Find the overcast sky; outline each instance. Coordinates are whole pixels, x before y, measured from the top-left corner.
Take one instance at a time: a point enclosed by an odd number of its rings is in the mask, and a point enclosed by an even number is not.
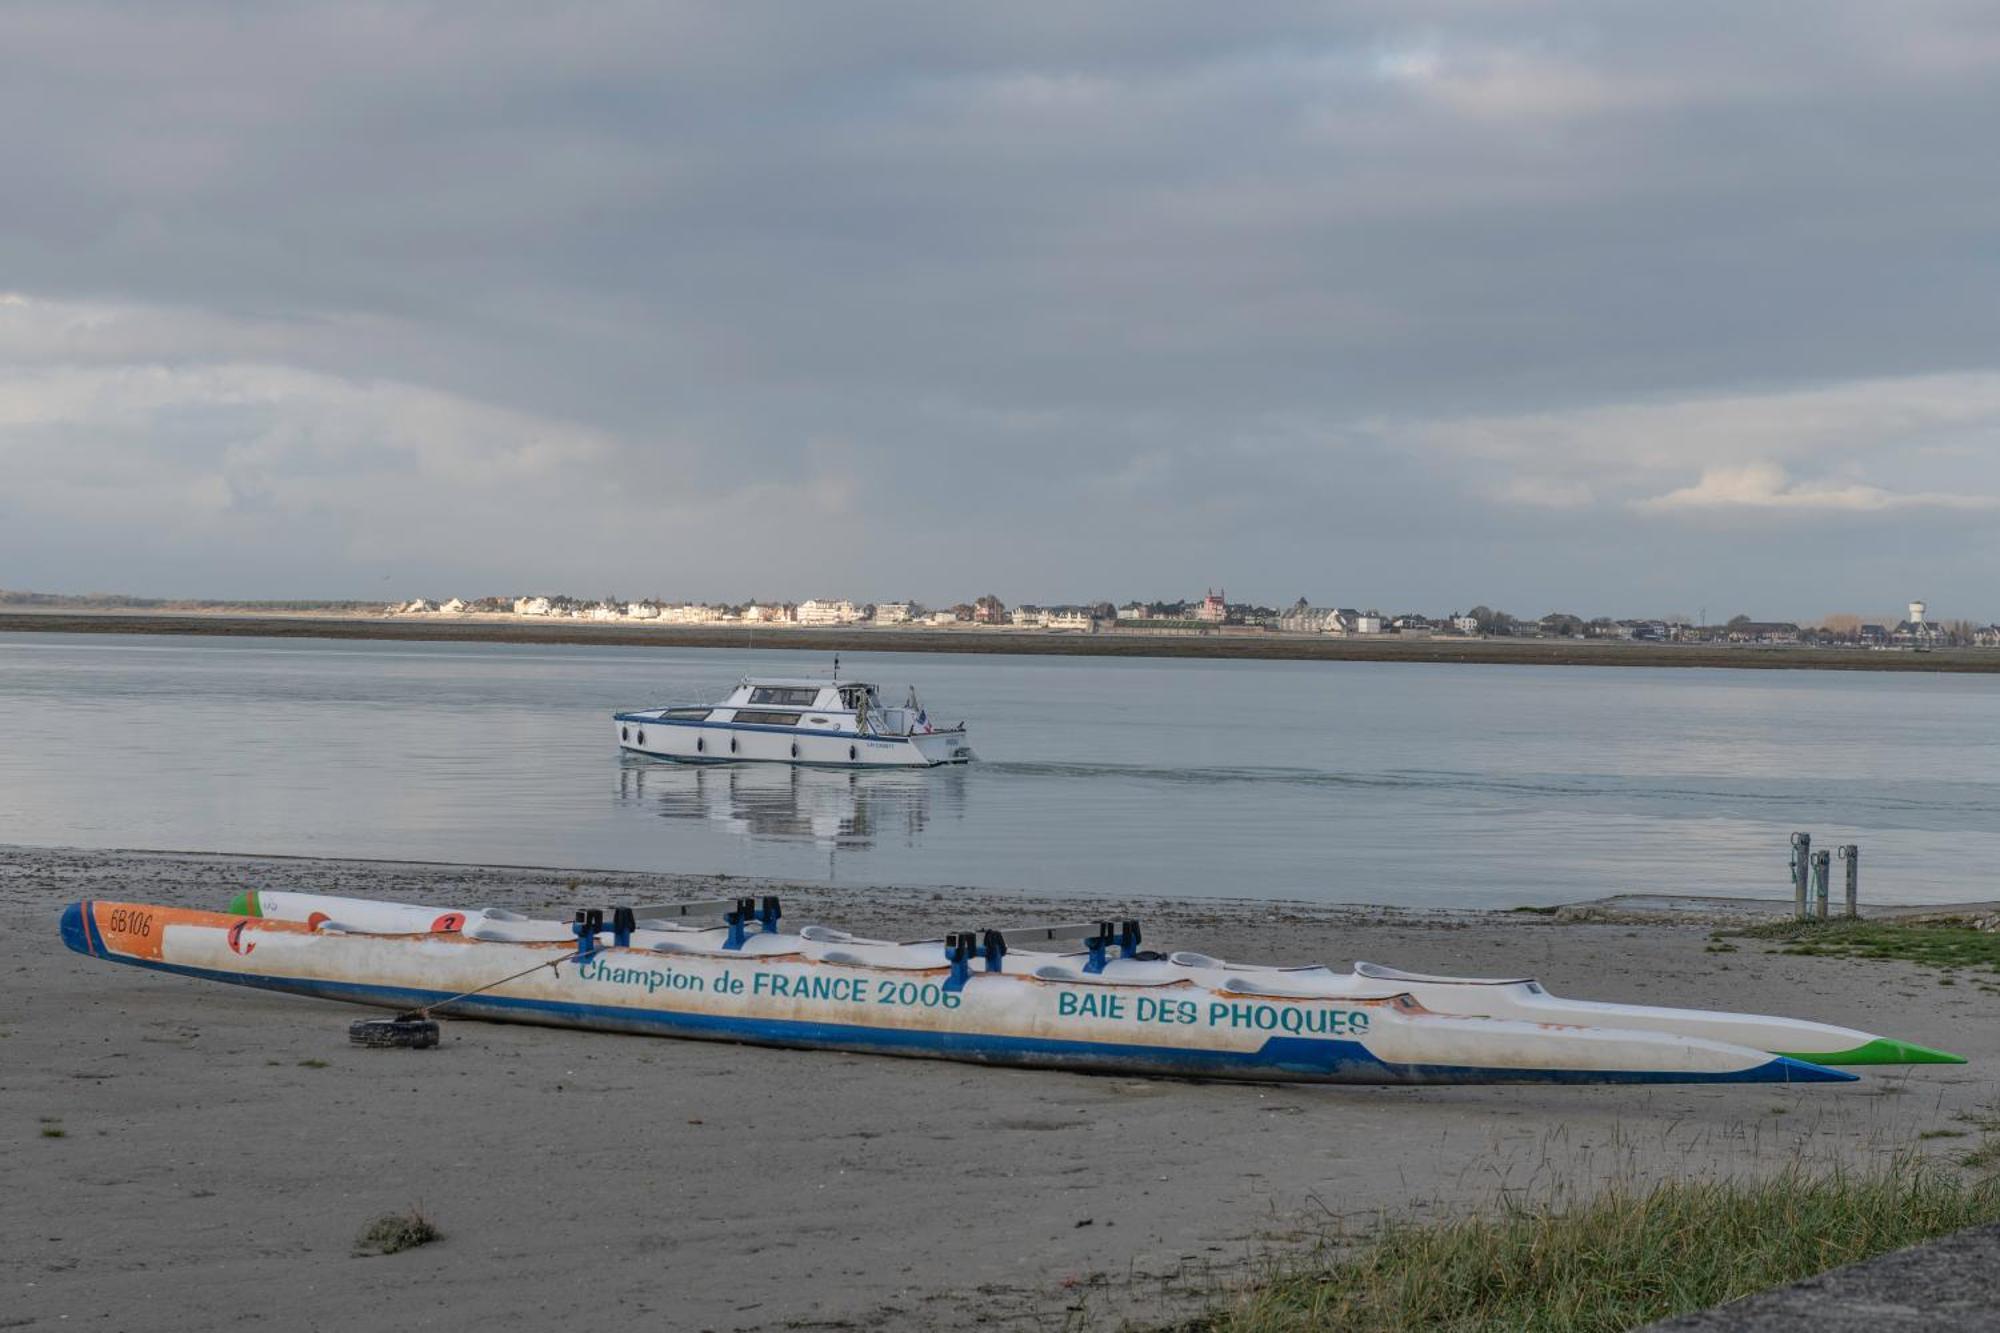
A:
[[[1032,4],[91,4],[60,0],[0,12],[0,587],[238,597],[465,595],[532,590],[628,596],[1061,600],[1199,595],[1446,611],[1481,601],[1520,613],[1880,614],[1922,595],[1940,616],[2000,617],[2000,16],[1992,4]]]

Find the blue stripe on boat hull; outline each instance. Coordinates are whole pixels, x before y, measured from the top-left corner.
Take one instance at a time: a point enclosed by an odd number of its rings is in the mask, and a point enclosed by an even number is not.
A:
[[[734,764],[779,764],[805,768],[852,770],[881,770],[892,769],[909,770],[921,767],[935,767],[967,763],[967,759],[928,760],[921,764],[901,763],[870,763],[855,761],[793,759],[784,757],[767,758],[752,756],[726,755],[721,756],[668,754],[642,749],[632,745],[620,744],[621,752],[665,763],[707,766],[722,766]]]
[[[1254,1053],[1074,1041],[998,1034],[946,1032],[644,1010],[489,995],[440,1007],[437,1012],[495,1020],[615,1032],[1075,1070],[1251,1080],[1434,1084],[1455,1083],[1660,1084],[1854,1081],[1857,1076],[1784,1057],[1734,1072],[1545,1070],[1388,1064],[1357,1041],[1274,1036]],[[413,988],[236,973],[124,956],[108,952],[89,926],[88,902],[66,907],[60,929],[65,944],[76,952],[152,970],[285,993],[393,1009],[411,1009],[438,1004],[452,993]]]

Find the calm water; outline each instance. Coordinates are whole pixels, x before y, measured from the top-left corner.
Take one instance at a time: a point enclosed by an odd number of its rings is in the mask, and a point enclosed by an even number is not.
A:
[[[968,719],[981,763],[958,770],[868,774],[762,767],[694,769],[620,759],[607,718],[613,709],[718,697],[739,675],[825,671],[821,655],[703,650],[0,634],[0,843],[283,853],[729,873],[853,883],[957,884],[1095,895],[1279,896],[1406,905],[1544,904],[1626,891],[1784,896],[1790,830],[1863,846],[1864,897],[1883,902],[2000,897],[1988,879],[2000,862],[2000,679],[1944,676],[1335,663],[1165,662],[898,654],[849,655],[847,673],[921,690],[938,720]]]

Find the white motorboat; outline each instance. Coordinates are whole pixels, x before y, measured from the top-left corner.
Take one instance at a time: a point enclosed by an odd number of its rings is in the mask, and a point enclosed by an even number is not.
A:
[[[709,705],[671,706],[618,713],[613,716],[621,750],[652,757],[694,763],[769,762],[838,767],[924,767],[967,762],[974,757],[964,725],[936,727],[912,688],[901,706],[885,706],[875,685],[853,680],[746,676],[723,702]]]

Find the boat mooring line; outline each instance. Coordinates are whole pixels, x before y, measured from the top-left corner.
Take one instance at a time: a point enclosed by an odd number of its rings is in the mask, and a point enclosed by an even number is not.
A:
[[[540,963],[530,968],[475,989],[469,990],[397,1015],[396,1021],[423,1020],[430,1018],[433,1010],[473,997],[547,968],[555,971],[564,962],[581,962],[598,950],[592,948]]]

